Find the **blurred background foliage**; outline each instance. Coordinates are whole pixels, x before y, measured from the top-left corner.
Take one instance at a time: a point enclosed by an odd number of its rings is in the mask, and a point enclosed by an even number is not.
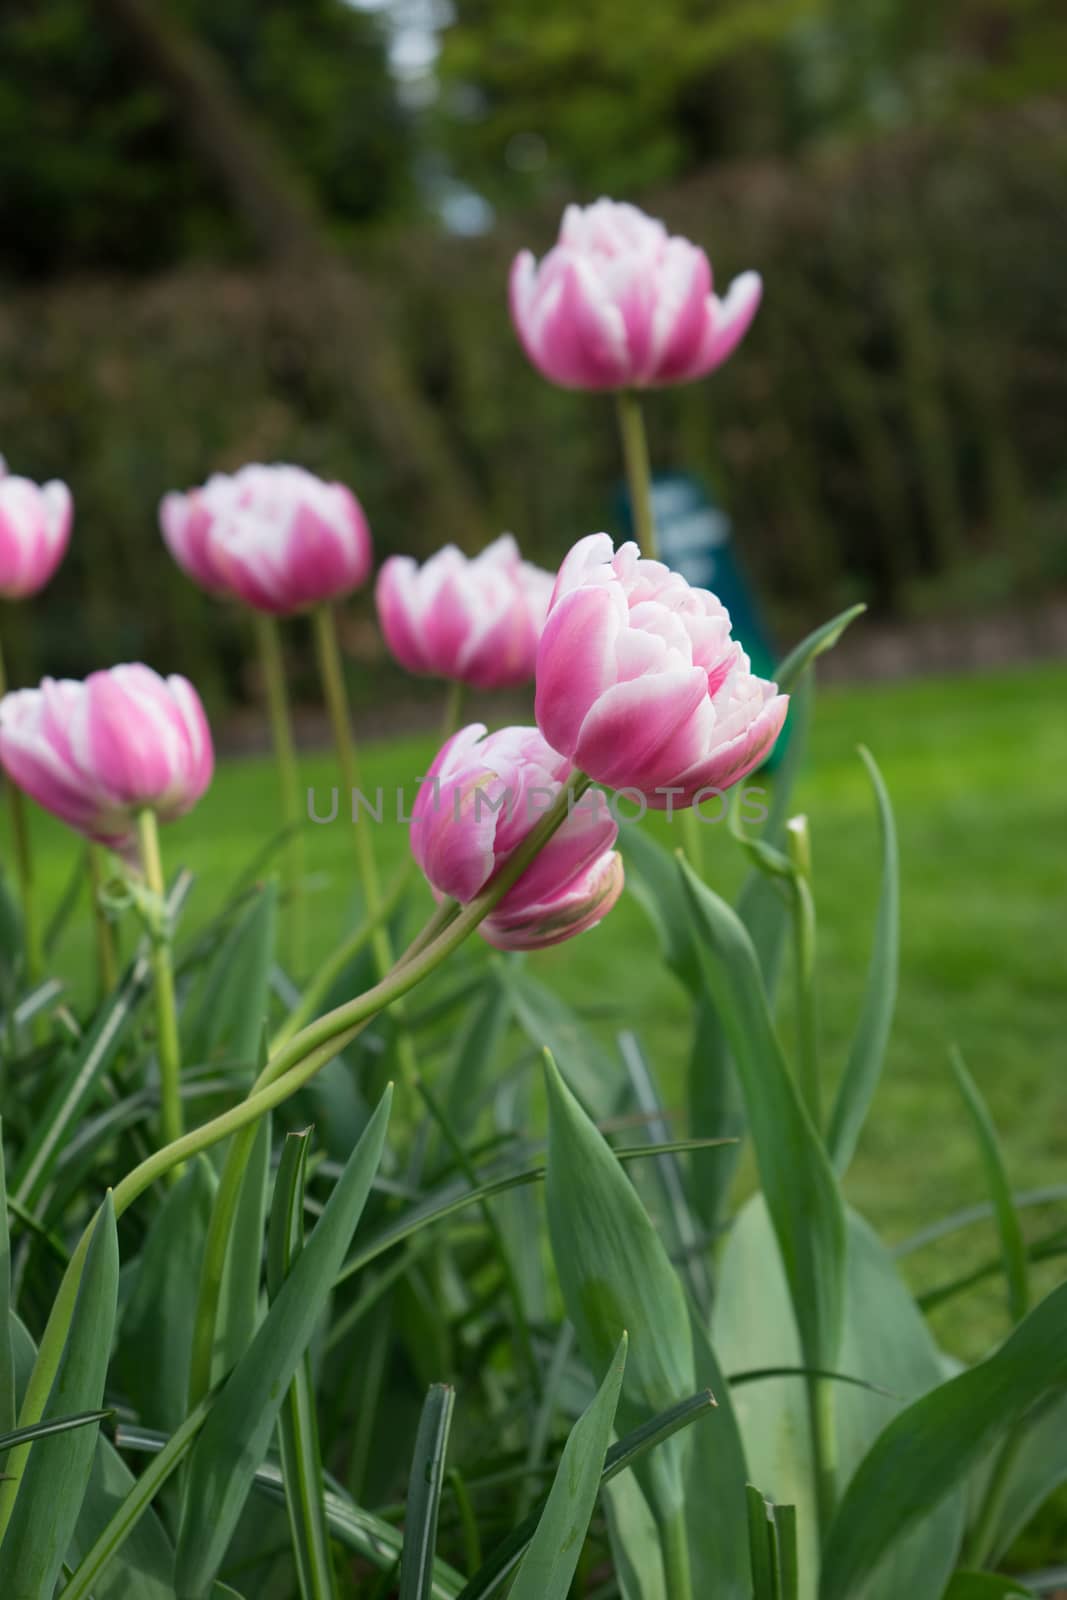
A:
[[[720,283],[749,265],[765,274],[766,302],[743,350],[707,383],[651,397],[648,409],[656,464],[699,473],[731,510],[743,558],[788,634],[858,596],[889,617],[939,616],[1039,601],[1067,584],[1067,484],[1061,422],[1067,400],[1067,312],[1061,286],[1067,239],[1067,16],[1050,0],[672,0],[651,8],[631,0],[382,0],[363,9],[337,0],[53,0],[8,0],[0,22],[0,446],[13,471],[66,477],[77,496],[77,536],[55,586],[5,623],[17,675],[85,670],[121,654],[194,674],[219,698],[255,692],[239,675],[238,623],[176,577],[160,546],[153,513],[160,494],[251,459],[292,459],[351,482],[368,507],[379,548],[427,554],[448,536],[474,548],[505,526],[548,566],[585,530],[613,524],[617,455],[611,409],[593,397],[555,392],[527,367],[507,320],[506,271],[516,249],[550,245],[563,204],[605,193],[636,200],[709,248]],[[349,649],[373,664],[378,648],[366,596],[350,617]]]

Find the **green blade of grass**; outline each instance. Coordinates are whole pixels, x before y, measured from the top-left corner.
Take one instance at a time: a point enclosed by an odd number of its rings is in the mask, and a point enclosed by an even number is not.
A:
[[[438,1518],[446,1455],[455,1397],[455,1390],[450,1385],[434,1384],[429,1390],[420,1415],[410,1473],[400,1571],[399,1600],[430,1600],[432,1592]]]
[[[1014,1322],[1022,1321],[1029,1307],[1029,1291],[1027,1251],[1018,1215],[1013,1200],[995,1127],[987,1106],[957,1048],[949,1052],[952,1070],[976,1135],[1000,1237],[1003,1264],[1007,1286],[1009,1311]]]

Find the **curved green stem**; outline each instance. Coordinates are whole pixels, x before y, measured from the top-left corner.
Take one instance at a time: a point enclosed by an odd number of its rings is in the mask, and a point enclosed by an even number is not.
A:
[[[289,833],[285,855],[287,884],[285,938],[286,954],[290,967],[299,970],[304,944],[303,889],[304,867],[304,841],[301,824],[301,794],[286,681],[279,625],[274,615],[257,612],[255,618],[257,644],[267,697],[273,745],[278,772],[283,821]]]
[[[634,533],[642,555],[658,560],[659,555],[652,500],[651,473],[647,440],[640,400],[634,391],[620,391],[616,397],[618,416]]]
[[[161,1132],[163,1145],[167,1147],[182,1136],[183,1116],[180,1088],[181,1056],[178,1030],[170,934],[165,908],[166,891],[159,845],[157,821],[154,811],[146,807],[138,815],[138,830],[142,863],[147,886],[156,900],[159,908],[158,923],[150,929],[151,957],[155,995],[157,1026],[157,1052],[161,1084]]]
[[[465,685],[459,681],[451,681],[448,688],[442,720],[440,739],[442,746],[456,732],[460,725],[465,695]]]

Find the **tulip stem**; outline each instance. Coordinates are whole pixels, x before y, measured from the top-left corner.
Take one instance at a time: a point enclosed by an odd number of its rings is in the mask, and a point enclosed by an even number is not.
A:
[[[32,988],[39,980],[43,971],[40,940],[35,905],[32,849],[25,797],[18,786],[9,775],[5,775],[11,825],[12,845],[21,906],[25,964],[25,976],[27,987]],[[6,692],[7,682],[2,652],[0,650],[0,700]]]
[[[283,820],[287,834],[286,857],[287,914],[285,928],[285,951],[290,969],[299,971],[303,957],[304,935],[303,901],[304,849],[300,807],[301,797],[279,624],[272,614],[257,612],[255,616],[258,651],[267,697],[274,752],[278,771]]]
[[[816,1129],[821,1130],[822,1114],[819,1057],[817,1001],[815,976],[816,960],[816,918],[811,883],[811,859],[810,840],[806,816],[791,818],[786,827],[786,846],[792,869],[790,888],[793,931],[793,963],[796,1005],[799,1086]]]
[[[152,808],[146,808],[138,813],[139,842],[146,885],[154,899],[156,908],[152,916],[149,929],[157,1022],[157,1049],[161,1086],[161,1132],[163,1147],[169,1146],[182,1138],[183,1116],[180,1092],[181,1059],[176,1007],[170,930],[166,909],[165,888],[156,817]]]
[[[104,877],[101,847],[91,842],[87,846],[87,862],[94,923],[99,991],[102,998],[110,994],[116,986],[118,979],[113,930],[101,899]]]
[[[465,687],[463,683],[457,680],[450,683],[446,697],[441,730],[441,743],[444,744],[459,728],[463,706]]]
[[[642,556],[659,560],[659,554],[652,499],[652,482],[648,447],[641,402],[634,391],[624,390],[616,394],[617,410],[630,502],[633,528]]]
[[[272,1054],[246,1099],[147,1157],[120,1181],[112,1193],[115,1212],[118,1218],[157,1180],[204,1150],[252,1125],[266,1112],[286,1100],[334,1058],[370,1019],[411,989],[446,959],[494,908],[564,821],[591,781],[582,772],[573,771],[551,807],[481,893],[447,920],[438,911],[430,922],[442,930],[413,957],[407,951],[393,971],[370,990],[316,1020]],[[19,1414],[20,1427],[39,1421],[61,1357],[94,1224],[94,1216],[77,1245],[55,1296]],[[0,1483],[0,1540],[10,1521],[19,1479],[30,1445],[12,1447]],[[228,1165],[244,1141],[235,1140],[226,1160]]]

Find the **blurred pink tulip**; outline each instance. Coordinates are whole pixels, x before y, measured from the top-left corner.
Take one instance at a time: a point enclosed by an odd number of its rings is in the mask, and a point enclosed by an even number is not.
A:
[[[350,490],[338,483],[326,483],[296,465],[250,465],[231,476],[216,474],[201,488],[166,495],[159,508],[163,536],[175,560],[194,580],[210,592],[231,594],[256,610],[286,615],[344,596],[360,586],[369,575],[372,559],[370,533],[364,513]]]
[[[60,563],[68,545],[73,515],[72,497],[66,484],[55,479],[40,486],[28,479],[7,473],[5,464],[0,457],[0,597],[11,599],[23,598],[37,592],[49,581]]]
[[[380,622],[391,654],[410,672],[444,677],[484,689],[518,685],[533,677],[538,640],[544,624],[553,585],[552,575],[523,560],[513,537],[504,534],[472,560],[450,545],[440,550],[420,568],[410,557],[392,556],[383,565],[377,580],[376,598]]]
[[[213,744],[200,699],[191,684],[181,676],[162,677],[143,664],[127,664],[91,674],[85,681],[44,679],[39,688],[12,691],[0,700],[0,763],[13,781],[43,807],[86,836],[119,849],[129,843],[139,811],[150,807],[163,822],[186,813],[206,790],[213,772]]]
[[[688,583],[659,562],[641,558],[636,544],[626,543],[616,554],[606,532],[582,538],[563,561],[537,656],[536,719],[548,743],[593,779],[611,787],[637,789],[653,809],[689,807],[702,790],[725,790],[752,771],[771,751],[786,715],[787,697],[751,671],[749,658],[731,637],[729,615],[715,596]]]
[[[487,735],[484,725],[476,724],[461,729],[442,747],[420,789],[412,814],[411,841],[414,857],[438,896],[469,902],[483,889],[555,800],[571,766],[550,749],[534,727],[509,727]],[[615,904],[623,885],[622,859],[613,849],[618,829],[600,795],[585,796],[478,930],[489,943],[501,949],[536,949],[559,943],[597,924]]]
[[[660,386],[701,378],[726,360],[748,330],[760,302],[762,286],[758,273],[746,272],[732,282],[723,300],[712,292],[712,270],[705,252],[684,238],[669,235],[664,225],[630,204],[601,199],[587,208],[567,206],[557,243],[538,265],[530,251],[521,252],[511,267],[510,294],[512,318],[529,359],[546,378],[567,388],[598,390]]]

